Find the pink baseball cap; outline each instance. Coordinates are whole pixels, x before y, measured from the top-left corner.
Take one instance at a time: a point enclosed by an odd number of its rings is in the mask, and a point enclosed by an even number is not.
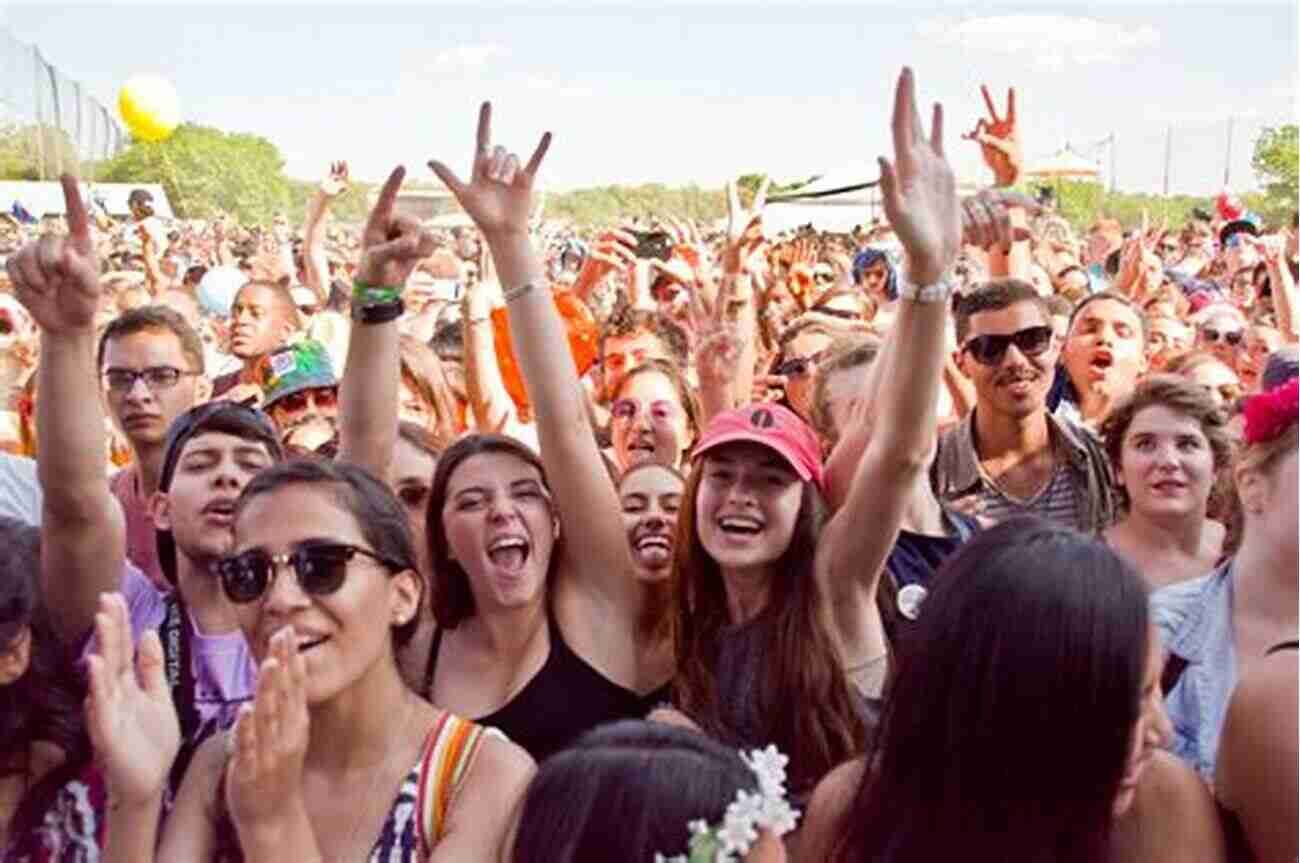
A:
[[[719,414],[711,421],[692,453],[692,458],[697,458],[712,449],[728,443],[748,441],[764,445],[774,450],[786,460],[802,480],[811,481],[820,488],[822,481],[821,447],[816,434],[798,415],[783,406],[775,404],[757,403]]]

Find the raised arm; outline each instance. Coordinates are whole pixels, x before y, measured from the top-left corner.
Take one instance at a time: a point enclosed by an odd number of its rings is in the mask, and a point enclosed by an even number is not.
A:
[[[42,532],[41,574],[46,600],[62,636],[71,643],[85,635],[92,626],[101,593],[118,589],[125,559],[125,523],[121,508],[108,488],[104,409],[98,382],[94,317],[100,303],[101,289],[87,214],[74,177],[62,176],[69,230],[68,236],[44,235],[9,258],[6,268],[17,295],[41,330],[36,416],[39,478],[44,494]]]
[[[370,214],[362,236],[362,253],[356,276],[353,301],[355,312],[340,391],[339,424],[340,459],[364,467],[382,480],[387,478],[397,440],[400,367],[399,328],[400,298],[406,282],[419,260],[434,252],[434,239],[412,218],[394,215],[393,207],[405,173],[400,166],[392,171]]]
[[[874,593],[884,562],[894,544],[907,497],[917,475],[926,469],[943,363],[948,289],[909,296],[905,290],[889,338],[896,346],[887,353],[880,373],[877,411],[880,418],[850,487],[846,503],[829,522],[817,550],[817,572],[829,597],[869,599],[874,609]],[[961,218],[954,177],[943,152],[943,108],[935,104],[930,138],[926,140],[915,102],[912,70],[904,68],[896,90],[893,123],[895,162],[881,159],[883,200],[887,215],[906,252],[905,278],[912,286],[939,286],[954,262],[961,244]]]
[[[492,432],[509,428],[512,420],[517,420],[517,410],[506,389],[497,358],[491,316],[490,292],[494,291],[495,277],[467,286],[462,297],[462,320],[466,390],[475,427],[482,432]]]
[[[323,301],[329,297],[328,263],[324,247],[324,223],[330,204],[347,190],[349,177],[347,162],[332,163],[329,176],[319,184],[318,190],[307,203],[304,225],[303,257],[304,261],[304,285],[313,291]]]
[[[1255,245],[1260,252],[1266,264],[1276,312],[1278,328],[1284,340],[1291,345],[1300,342],[1300,314],[1296,283],[1286,262],[1285,246],[1280,237],[1257,240],[1244,233],[1239,235]]]
[[[512,343],[534,411],[543,458],[572,558],[561,564],[560,572],[579,576],[578,582],[557,584],[560,591],[576,588],[583,594],[628,614],[634,613],[637,588],[628,574],[631,561],[621,521],[617,496],[606,471],[590,425],[564,327],[545,280],[542,264],[530,242],[529,217],[534,179],[552,138],[546,133],[526,166],[503,148],[491,146],[491,107],[485,102],[480,112],[472,181],[464,184],[440,161],[429,164],[477,224],[489,244],[504,291],[511,322]]]

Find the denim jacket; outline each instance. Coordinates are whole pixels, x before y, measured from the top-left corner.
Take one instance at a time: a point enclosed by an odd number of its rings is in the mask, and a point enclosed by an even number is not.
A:
[[[1236,684],[1236,664],[1232,628],[1233,586],[1233,562],[1229,561],[1206,576],[1170,585],[1155,592],[1151,598],[1151,614],[1168,654],[1183,658],[1187,663],[1177,682],[1166,696],[1166,709],[1174,729],[1173,752],[1197,770],[1207,782],[1213,783],[1219,740],[1231,695]]]

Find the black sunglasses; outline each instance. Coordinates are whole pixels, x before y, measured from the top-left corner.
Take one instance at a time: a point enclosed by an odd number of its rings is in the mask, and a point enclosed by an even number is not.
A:
[[[773,369],[773,375],[791,377],[799,377],[809,373],[813,367],[823,358],[824,351],[805,357],[792,357],[782,362]]]
[[[254,549],[218,560],[213,566],[227,597],[232,603],[244,604],[258,600],[265,594],[278,572],[278,568],[286,563],[292,566],[302,592],[312,596],[325,596],[337,591],[346,577],[347,564],[357,553],[370,558],[395,572],[408,567],[367,549],[345,543],[313,542],[303,544],[286,554],[272,555],[261,549]]]
[[[987,366],[995,366],[1001,363],[1010,345],[1014,344],[1021,353],[1027,356],[1037,356],[1046,351],[1051,344],[1054,333],[1050,326],[1042,325],[1023,329],[1011,334],[987,335],[977,336],[968,340],[963,347],[977,362]]]
[[[1206,341],[1214,343],[1221,340],[1232,346],[1238,346],[1243,342],[1244,334],[1242,330],[1221,331],[1215,328],[1209,327],[1203,327],[1201,331]]]

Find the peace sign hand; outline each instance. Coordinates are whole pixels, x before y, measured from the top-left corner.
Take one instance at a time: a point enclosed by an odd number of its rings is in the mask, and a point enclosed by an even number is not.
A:
[[[347,191],[349,180],[349,173],[347,161],[340,161],[331,164],[329,176],[321,181],[318,188],[328,198],[333,199]]]
[[[962,234],[961,207],[957,198],[955,178],[943,151],[943,109],[938,103],[934,107],[930,140],[926,139],[916,106],[914,77],[911,69],[905,67],[898,80],[892,122],[895,162],[880,157],[882,194],[885,212],[907,255],[908,280],[917,285],[933,285],[955,261],[960,249]]]
[[[741,207],[736,183],[729,180],[726,186],[728,213],[727,242],[722,255],[722,267],[725,274],[739,274],[749,259],[763,242],[762,211],[765,205],[770,179],[764,176],[749,209]]]
[[[61,177],[69,232],[65,235],[46,234],[24,246],[6,262],[6,268],[18,299],[26,307],[43,331],[54,334],[64,334],[92,329],[101,298],[98,261],[91,236],[88,216],[75,177],[66,174]]]
[[[410,217],[394,215],[394,204],[404,177],[404,168],[400,166],[393,170],[382,189],[370,214],[362,234],[362,252],[356,275],[357,280],[366,285],[392,287],[403,286],[418,263],[433,253],[436,246],[433,236],[422,228],[418,222]]]
[[[986,85],[980,86],[989,114],[989,119],[979,119],[974,130],[962,137],[979,142],[986,163],[994,173],[997,186],[1012,186],[1018,181],[1022,167],[1022,157],[1016,124],[1015,89],[1009,87],[1006,114],[1000,118]]]
[[[430,160],[429,166],[454,194],[461,205],[490,242],[495,236],[528,236],[533,205],[532,195],[535,177],[552,140],[550,131],[544,134],[527,164],[521,167],[519,158],[502,147],[491,145],[491,104],[485,101],[480,110],[471,180],[465,184],[442,161]]]

